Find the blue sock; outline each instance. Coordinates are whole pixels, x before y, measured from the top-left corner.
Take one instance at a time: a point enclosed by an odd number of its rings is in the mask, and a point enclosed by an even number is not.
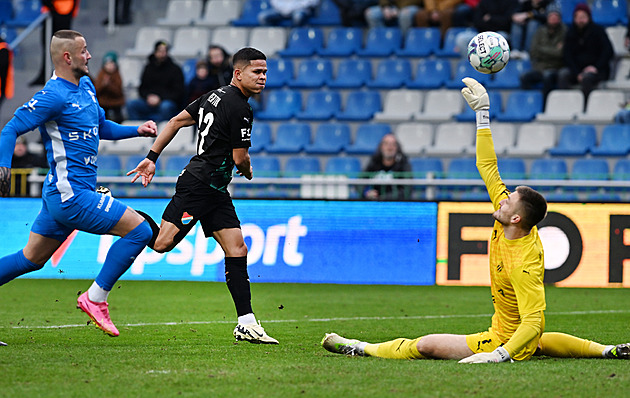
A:
[[[125,236],[116,241],[110,248],[103,266],[95,281],[99,286],[105,290],[110,291],[115,283],[130,266],[151,239],[153,234],[152,230],[147,221],[144,221]]]
[[[28,260],[24,255],[22,250],[21,250],[13,254],[8,255],[0,259],[0,286],[23,274],[41,269],[44,266],[36,264]]]

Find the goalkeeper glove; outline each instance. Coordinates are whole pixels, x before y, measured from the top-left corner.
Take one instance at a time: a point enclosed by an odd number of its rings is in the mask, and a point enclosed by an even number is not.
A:
[[[499,347],[493,351],[489,353],[478,353],[470,356],[459,361],[459,363],[492,363],[512,361],[506,349],[502,347]]]
[[[489,97],[484,86],[472,78],[467,77],[461,80],[467,86],[461,90],[463,96],[471,108],[476,112],[477,128],[489,128]]]

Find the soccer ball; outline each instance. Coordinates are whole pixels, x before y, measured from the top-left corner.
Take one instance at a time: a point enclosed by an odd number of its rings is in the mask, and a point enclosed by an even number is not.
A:
[[[469,43],[467,51],[468,59],[471,65],[478,71],[485,74],[490,74],[499,72],[508,64],[510,50],[509,46],[505,38],[501,35],[495,32],[488,31],[477,34]]]

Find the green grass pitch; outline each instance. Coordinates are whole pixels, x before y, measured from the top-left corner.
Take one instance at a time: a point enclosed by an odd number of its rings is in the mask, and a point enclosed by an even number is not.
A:
[[[64,280],[60,281],[19,279],[0,288],[0,339],[10,344],[0,348],[0,397],[80,397],[89,396],[122,397],[212,396],[281,397],[427,396],[442,397],[482,396],[551,397],[626,397],[630,389],[630,361],[595,359],[569,359],[537,358],[521,363],[463,365],[456,362],[431,360],[413,361],[350,357],[328,353],[319,346],[324,333],[333,331],[348,337],[375,342],[401,337],[415,337],[430,333],[469,333],[484,330],[489,326],[492,311],[489,287],[438,287],[282,284],[252,284],[254,310],[269,334],[280,341],[280,346],[262,346],[233,341],[235,312],[226,287],[220,283],[174,282],[119,282],[110,296],[110,312],[121,333],[118,338],[110,338],[87,323],[87,316],[75,308],[78,292],[89,287],[91,281]],[[630,298],[628,289],[572,289],[547,287],[546,330],[566,332],[605,343],[630,342]]]

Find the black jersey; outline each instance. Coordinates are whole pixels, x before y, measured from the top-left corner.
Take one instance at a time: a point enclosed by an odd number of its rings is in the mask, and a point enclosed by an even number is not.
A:
[[[227,187],[231,180],[234,164],[232,153],[234,148],[249,148],[251,144],[251,130],[253,119],[253,111],[246,98],[236,86],[228,85],[209,92],[188,105],[186,110],[196,122],[198,130],[197,145],[197,153],[185,168],[188,172],[213,188],[223,192],[227,192]]]

